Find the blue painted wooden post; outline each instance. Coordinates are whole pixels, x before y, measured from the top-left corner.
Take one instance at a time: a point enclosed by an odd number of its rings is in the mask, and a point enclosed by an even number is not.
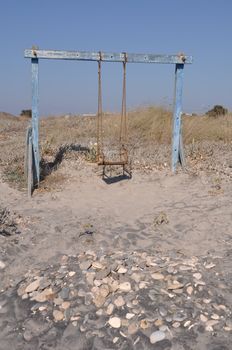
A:
[[[38,111],[39,93],[38,84],[38,72],[39,74],[38,67],[38,57],[37,59],[36,57],[31,59],[32,67],[32,132],[33,152],[34,160],[33,164],[35,167],[35,169],[33,169],[33,173],[35,173],[37,182],[37,184],[39,184],[40,178],[40,162],[39,147],[38,120],[39,116]]]
[[[184,163],[184,152],[182,142],[181,125],[182,103],[183,81],[184,64],[176,64],[175,71],[175,90],[173,120],[172,143],[172,171],[175,172],[178,161],[180,162],[183,167]]]

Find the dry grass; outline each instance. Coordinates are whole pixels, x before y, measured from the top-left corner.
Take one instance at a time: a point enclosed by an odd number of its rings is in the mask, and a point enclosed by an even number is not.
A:
[[[41,156],[43,160],[47,165],[50,163],[57,166],[61,163],[62,159],[75,150],[76,145],[88,146],[96,141],[96,117],[73,117],[53,117],[40,120],[40,138]],[[129,146],[131,150],[135,148],[144,148],[144,154],[147,146],[152,147],[156,145],[170,145],[171,141],[172,125],[172,117],[171,112],[159,107],[147,107],[128,112]],[[6,181],[17,185],[21,188],[25,186],[23,173],[24,163],[25,139],[26,128],[29,122],[27,119],[8,117],[4,114],[4,118],[0,116],[0,166],[3,170],[3,175]],[[215,142],[220,142],[231,145],[232,141],[232,113],[224,116],[216,117],[203,116],[183,117],[183,136],[185,145],[200,143],[204,141]],[[108,115],[104,117],[104,133],[105,143],[110,147],[114,147],[118,144],[119,135],[120,115]],[[91,155],[88,150],[81,152],[85,154],[87,159],[91,159]],[[56,162],[56,157],[62,153],[62,158]],[[47,175],[52,173],[47,170]]]

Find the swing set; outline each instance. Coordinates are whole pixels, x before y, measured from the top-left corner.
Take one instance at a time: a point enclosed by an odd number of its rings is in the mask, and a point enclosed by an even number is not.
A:
[[[184,54],[174,55],[140,54],[118,53],[94,52],[72,51],[44,50],[40,50],[36,48],[24,50],[24,58],[31,58],[32,74],[32,121],[27,130],[26,139],[25,173],[27,177],[28,196],[31,197],[34,188],[40,184],[40,165],[39,142],[39,115],[38,111],[39,93],[38,83],[39,81],[39,59],[56,59],[67,60],[98,61],[98,102],[97,125],[97,164],[103,166],[103,171],[106,165],[118,165],[123,167],[123,172],[128,164],[127,135],[126,91],[126,67],[128,63],[144,63],[175,64],[175,86],[172,135],[172,171],[175,173],[178,161],[183,168],[185,165],[181,123],[182,107],[183,77],[184,64],[192,64],[192,56],[185,56]],[[119,155],[118,159],[108,159],[104,153],[103,136],[103,121],[102,98],[102,80],[101,76],[102,66],[102,62],[121,62],[123,65],[123,79],[122,106],[120,122],[119,149]]]

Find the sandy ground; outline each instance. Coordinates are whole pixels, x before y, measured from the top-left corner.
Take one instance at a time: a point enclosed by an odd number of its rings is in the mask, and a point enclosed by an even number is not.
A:
[[[187,257],[220,257],[220,272],[227,278],[231,277],[232,232],[231,228],[232,216],[232,181],[222,181],[219,186],[212,185],[212,180],[206,175],[195,176],[181,171],[175,175],[166,170],[145,173],[141,171],[134,171],[132,179],[105,183],[101,178],[93,165],[89,165],[80,172],[76,170],[61,189],[50,192],[35,192],[33,198],[29,200],[26,194],[11,188],[1,181],[0,186],[0,207],[6,207],[18,217],[18,227],[21,233],[6,237],[0,235],[0,260],[4,262],[5,268],[0,271],[1,301],[29,270],[38,269],[45,265],[57,263],[62,255],[73,255],[90,249],[107,253],[121,250],[125,252],[144,251],[148,250],[158,254],[170,254],[177,252]],[[0,325],[0,349],[42,349],[59,348],[54,346],[41,347],[37,345],[30,347],[23,337],[12,337],[13,330],[7,330],[7,322],[10,311],[6,314],[2,313]],[[232,332],[226,332],[218,337],[209,333],[201,338],[198,343],[182,345],[179,349],[198,349],[227,350],[231,349]],[[86,227],[91,228],[91,240],[82,232],[86,231]],[[171,345],[164,347],[154,346],[154,349],[178,349]],[[227,307],[231,309],[231,297],[227,302]],[[71,349],[76,349],[76,347],[65,347]],[[98,348],[93,346],[88,349]]]

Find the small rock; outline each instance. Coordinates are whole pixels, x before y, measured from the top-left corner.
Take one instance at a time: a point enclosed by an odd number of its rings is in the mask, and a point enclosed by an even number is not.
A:
[[[164,279],[164,275],[163,275],[160,273],[152,273],[151,276],[153,279],[158,280],[163,280]]]
[[[175,281],[177,282],[169,285],[167,286],[169,287],[166,289],[171,290],[181,289],[184,285],[180,283],[177,281]]]
[[[64,287],[64,289],[63,287],[59,294],[60,298],[64,299],[68,299],[69,298],[69,294],[70,290],[68,287]]]
[[[113,317],[111,318],[110,318],[108,322],[111,327],[114,328],[120,328],[121,326],[121,319],[118,317]]]
[[[125,302],[122,296],[118,296],[114,301],[114,303],[117,307],[121,307],[126,304],[125,303]]]
[[[87,270],[91,267],[92,263],[91,261],[87,260],[82,262],[81,261],[80,265],[79,265],[81,270]]]
[[[132,335],[136,333],[138,330],[138,325],[134,322],[132,323],[128,326],[128,334]]]
[[[185,328],[189,326],[191,323],[191,321],[189,320],[185,322],[184,325]]]
[[[0,269],[4,269],[6,266],[4,262],[0,260]]]
[[[205,315],[201,314],[200,317],[201,322],[205,322],[204,323],[208,321],[208,319]]]
[[[37,290],[40,284],[40,280],[38,279],[34,281],[27,286],[25,290],[26,293],[30,293]]]
[[[46,301],[49,300],[53,299],[54,295],[53,289],[49,288],[42,291],[42,292],[37,294],[30,299],[33,300],[34,300],[38,302],[42,302],[41,303]]]
[[[119,290],[123,291],[124,292],[129,292],[131,290],[131,286],[130,282],[124,282],[120,284],[119,285]]]
[[[211,263],[207,264],[205,266],[206,269],[210,269],[216,266],[215,264]]]
[[[115,342],[116,344],[119,339],[119,337],[114,337],[113,340],[114,345],[115,344]]]
[[[180,322],[175,322],[172,324],[173,328],[179,328],[180,326]]]
[[[110,291],[108,285],[104,284],[105,285],[101,285],[99,289],[99,291],[100,295],[101,295],[105,298],[109,295]]]
[[[60,305],[65,301],[61,298],[59,297],[54,299],[54,304],[56,305]]]
[[[139,289],[143,289],[148,287],[146,286],[150,283],[149,282],[141,281],[139,284]]]
[[[127,313],[126,315],[126,319],[130,320],[131,319],[136,315],[133,313]]]
[[[64,316],[62,312],[58,310],[54,310],[53,312],[53,316],[55,321],[59,321],[63,320]]]
[[[96,315],[98,316],[102,316],[103,314],[103,309],[100,309],[96,311]]]
[[[110,303],[107,308],[106,311],[107,315],[111,315],[114,309],[114,305],[111,303]]]
[[[120,274],[125,274],[127,271],[128,270],[124,267],[121,267],[116,271]]]
[[[98,294],[94,297],[93,301],[96,307],[100,307],[104,305],[103,304],[105,303],[105,297],[100,294]]]
[[[141,279],[142,275],[141,277],[141,274],[135,272],[130,276],[132,280],[133,279],[136,283],[139,283]]]
[[[76,273],[75,271],[71,271],[68,273],[69,277],[73,277]]]
[[[193,287],[192,286],[188,286],[186,290],[187,290],[187,294],[191,296],[193,292]]]
[[[153,332],[150,336],[150,340],[151,344],[154,344],[165,339],[165,333],[162,331],[157,331]]]
[[[162,319],[158,319],[153,323],[158,327],[159,327],[163,325],[163,320]]]
[[[150,321],[149,323],[146,319],[142,319],[140,322],[139,327],[140,325],[140,328],[144,329],[142,330],[149,328],[151,326]]]
[[[196,280],[200,280],[202,277],[203,276],[199,273],[194,273],[193,276]]]
[[[99,270],[103,269],[104,265],[103,267],[103,264],[99,263],[101,262],[95,261],[91,264],[94,269],[98,269]]]
[[[61,308],[65,310],[69,308],[70,306],[70,302],[66,301],[61,304]]]
[[[219,320],[220,316],[219,318],[219,315],[214,313],[214,314],[211,315],[211,319],[215,320]]]

